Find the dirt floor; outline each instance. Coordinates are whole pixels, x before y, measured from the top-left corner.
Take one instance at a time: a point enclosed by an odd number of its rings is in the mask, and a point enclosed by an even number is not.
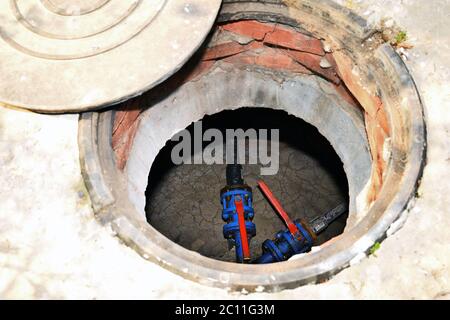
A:
[[[276,293],[258,293],[246,295],[208,287],[186,280],[144,259],[117,239],[110,228],[101,226],[94,218],[80,172],[77,141],[78,115],[44,115],[7,108],[0,108],[0,298],[85,298],[89,299],[122,298],[175,298],[221,299],[225,298],[300,299],[318,298],[355,299],[377,298],[418,299],[427,298],[450,299],[450,211],[450,143],[449,82],[450,50],[448,40],[450,36],[447,14],[450,10],[450,0],[440,0],[425,2],[421,0],[343,0],[338,2],[356,11],[375,24],[385,17],[391,17],[407,32],[408,40],[414,47],[406,52],[407,62],[420,90],[425,107],[428,134],[427,141],[427,163],[417,198],[411,203],[403,227],[383,241],[376,254],[362,260],[341,272],[329,281],[318,285],[309,285]]]
[[[251,128],[258,130],[263,129],[280,128],[279,169],[276,175],[260,176],[261,163],[243,165],[243,177],[248,185],[253,186],[253,205],[257,232],[250,244],[251,257],[261,256],[261,244],[267,239],[273,239],[276,233],[287,228],[257,186],[257,181],[262,179],[268,184],[292,219],[301,219],[308,222],[332,209],[341,203],[348,203],[348,187],[342,162],[329,143],[313,126],[282,111],[244,108],[236,111],[223,112],[203,119],[202,124],[203,130],[210,128],[218,128],[225,129],[240,128],[244,130]],[[206,165],[208,164],[173,166],[170,158],[172,145],[168,145],[159,155],[152,167],[147,194],[147,219],[153,226],[170,239],[188,249],[196,251],[206,256],[225,261],[235,261],[234,249],[229,250],[227,242],[222,236],[223,221],[221,216],[220,191],[225,185],[226,164]],[[347,215],[344,215],[318,236],[317,246],[343,232]],[[248,146],[246,155],[248,159]]]

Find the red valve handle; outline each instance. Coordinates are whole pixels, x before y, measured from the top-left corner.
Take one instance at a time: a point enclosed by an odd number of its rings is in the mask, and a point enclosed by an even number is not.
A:
[[[261,180],[258,183],[258,184],[260,188],[277,212],[282,218],[287,226],[291,234],[296,238],[301,238],[301,234],[294,222],[292,221],[277,199],[273,194],[267,185]]]
[[[238,221],[240,232],[241,242],[243,254],[244,261],[246,261],[250,260],[250,253],[248,239],[246,227],[245,222],[245,218],[244,213],[245,213],[243,205],[242,200],[241,198],[237,199],[235,197],[235,202],[236,210],[238,214]]]

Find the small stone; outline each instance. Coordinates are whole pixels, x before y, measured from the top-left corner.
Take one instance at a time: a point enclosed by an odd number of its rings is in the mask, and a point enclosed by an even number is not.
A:
[[[323,46],[324,51],[327,53],[332,53],[333,51],[331,47],[328,43],[324,43]]]
[[[392,41],[391,40],[394,38],[395,34],[394,36],[394,31],[392,29],[388,28],[386,29],[384,29],[382,33],[382,39],[386,42]]]
[[[393,19],[388,19],[384,21],[384,25],[386,28],[390,28],[394,27],[394,23],[395,24]]]
[[[332,67],[332,65],[326,58],[322,58],[320,62],[320,67],[324,69],[328,69]]]
[[[404,60],[409,60],[409,55],[405,48],[404,47],[400,47],[397,51]]]
[[[191,13],[191,5],[190,4],[186,4],[184,7],[184,11],[187,13]]]
[[[249,37],[239,35],[235,35],[235,36],[234,40],[240,44],[242,45],[246,45],[252,42],[253,40],[254,42],[254,39]]]

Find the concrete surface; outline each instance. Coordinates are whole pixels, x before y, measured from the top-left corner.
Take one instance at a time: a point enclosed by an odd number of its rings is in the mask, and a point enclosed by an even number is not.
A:
[[[362,0],[356,1],[339,1],[375,22],[386,16],[390,16],[407,31],[414,48],[408,51],[408,64],[416,80],[425,103],[428,129],[428,161],[416,201],[411,204],[408,217],[402,229],[385,240],[376,254],[343,271],[326,283],[302,287],[273,294],[253,294],[245,296],[199,285],[181,278],[144,260],[132,250],[122,245],[107,227],[103,227],[94,220],[82,181],[78,159],[76,115],[47,116],[4,108],[0,109],[0,237],[0,297],[5,298],[264,298],[337,298],[341,299],[388,298],[410,299],[433,298],[450,299],[450,217],[449,213],[450,175],[450,117],[448,110],[450,99],[448,90],[450,57],[448,40],[450,36],[446,15],[450,8],[450,0],[441,0],[425,3],[420,0]]]

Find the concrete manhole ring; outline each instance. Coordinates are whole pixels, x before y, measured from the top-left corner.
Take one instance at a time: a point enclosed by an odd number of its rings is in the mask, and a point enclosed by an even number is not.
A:
[[[278,1],[257,2],[247,1],[225,1],[219,16],[219,24],[245,20],[274,23],[295,28],[320,40],[331,47],[339,72],[339,76],[364,109],[364,123],[372,159],[371,178],[367,188],[367,209],[364,215],[359,219],[335,241],[331,241],[315,251],[294,260],[262,266],[254,265],[242,265],[214,260],[183,248],[163,236],[146,222],[129,195],[127,173],[118,169],[112,145],[113,125],[117,111],[83,114],[80,119],[79,141],[82,170],[93,206],[98,218],[105,223],[111,223],[113,229],[122,240],[144,257],[184,277],[204,284],[236,290],[278,290],[322,281],[365,256],[374,243],[382,240],[398,229],[404,219],[402,215],[415,193],[423,169],[425,150],[425,131],[421,101],[413,80],[402,60],[390,45],[380,44],[368,51],[364,42],[374,34],[363,19],[330,1],[303,1]],[[345,145],[337,146],[335,142],[335,148],[343,161],[347,171],[352,160],[347,153]],[[200,85],[227,74],[215,73],[214,69],[191,85]],[[161,117],[182,117],[180,113],[167,108],[164,113],[157,114]],[[313,123],[333,143],[332,138],[326,134],[326,121]],[[180,92],[189,88],[189,83],[182,86]],[[159,106],[155,103],[143,113]],[[258,80],[248,73],[252,83]],[[280,94],[279,89],[273,89],[274,95]],[[231,75],[232,83],[238,82]],[[267,88],[269,99],[271,89]],[[240,107],[233,102],[233,107]]]
[[[148,90],[177,71],[198,48],[211,28],[220,6],[221,0],[120,0],[100,1],[33,0],[29,1],[9,0],[0,2],[0,35],[2,42],[0,49],[0,59],[7,62],[2,65],[2,77],[0,83],[0,103],[43,112],[65,112],[89,110],[119,102]],[[142,68],[150,63],[152,68]]]

